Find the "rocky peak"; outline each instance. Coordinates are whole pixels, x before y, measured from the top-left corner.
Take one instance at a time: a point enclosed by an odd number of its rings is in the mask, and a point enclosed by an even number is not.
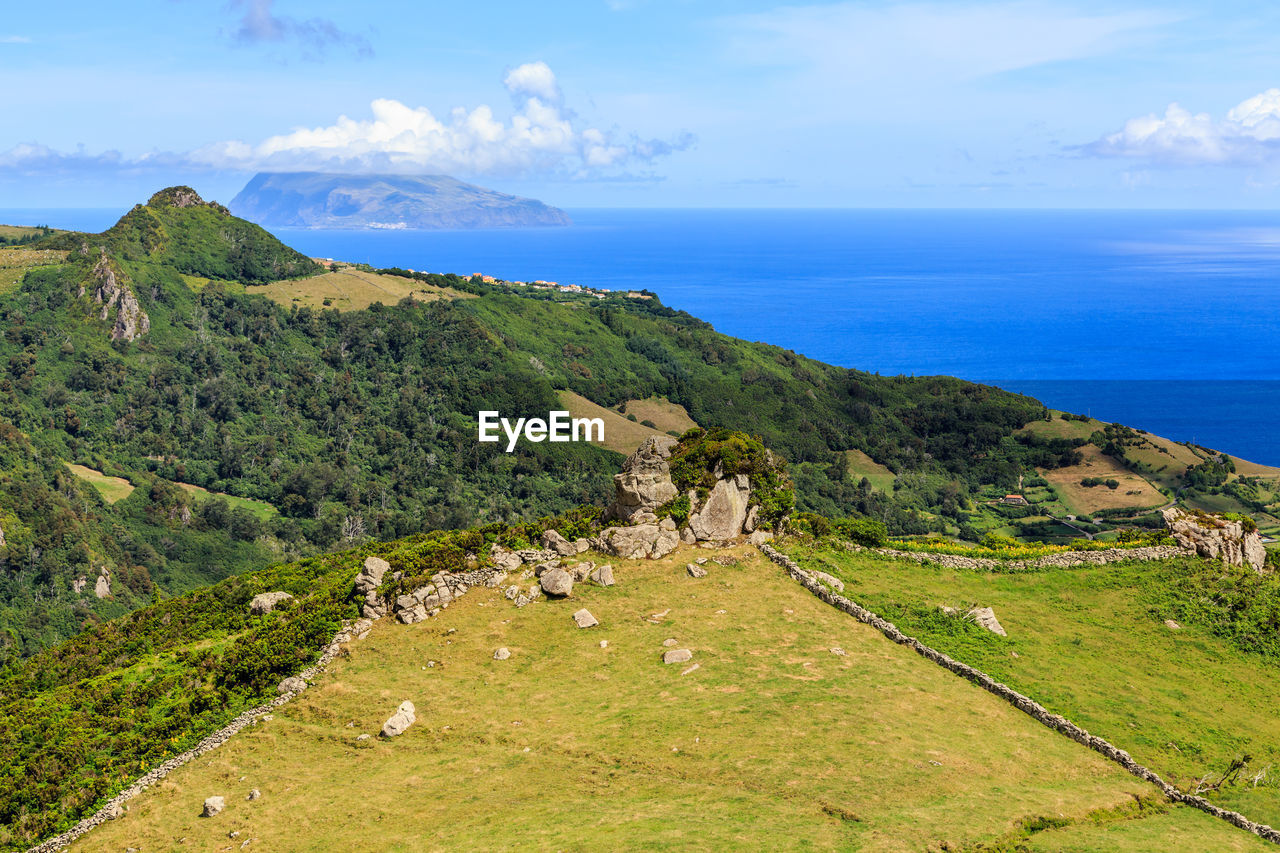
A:
[[[606,512],[606,518],[630,522],[657,521],[654,510],[678,496],[678,492],[672,481],[668,461],[677,442],[675,438],[668,436],[651,436],[632,454],[625,460],[622,472],[614,476],[616,495],[615,501]]]
[[[1260,572],[1266,560],[1266,553],[1256,526],[1250,523],[1198,511],[1188,511],[1173,506],[1162,512],[1167,527],[1180,546],[1208,559],[1221,559],[1223,563],[1239,566],[1247,565]]]
[[[134,293],[124,280],[123,275],[118,273],[110,258],[103,252],[91,271],[89,284],[92,288],[94,301],[102,306],[98,318],[106,322],[114,309],[115,319],[110,335],[112,340],[132,341],[148,332],[150,328],[149,316],[142,309]]]
[[[202,206],[208,206],[228,214],[230,213],[225,207],[215,202],[205,202],[195,190],[187,186],[175,186],[163,189],[155,193],[148,201],[147,206],[153,208],[186,208]]]

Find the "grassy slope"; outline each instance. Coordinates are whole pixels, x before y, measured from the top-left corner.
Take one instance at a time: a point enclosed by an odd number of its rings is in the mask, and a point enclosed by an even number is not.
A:
[[[1248,777],[1270,765],[1270,784],[1233,789],[1217,801],[1264,823],[1280,824],[1280,789],[1275,780],[1280,761],[1280,728],[1276,726],[1273,686],[1280,677],[1280,665],[1272,658],[1240,651],[1205,625],[1187,621],[1166,593],[1176,578],[1189,574],[1193,560],[1014,574],[963,572],[832,551],[793,551],[802,564],[823,568],[845,579],[850,597],[895,622],[901,629],[1007,683],[1126,750],[1179,786],[1193,785],[1202,776],[1218,777],[1237,755],[1252,755]],[[940,604],[964,609],[975,604],[994,607],[1008,639],[939,616]],[[1183,623],[1180,631],[1167,628],[1163,619],[1174,616]]]
[[[425,302],[440,299],[467,298],[473,296],[447,287],[435,287],[407,278],[362,271],[351,267],[345,267],[338,270],[307,278],[282,280],[263,286],[251,288],[250,292],[265,296],[287,308],[293,305],[315,308],[328,307],[344,311],[365,309],[377,301],[389,306],[409,297]]]
[[[409,627],[383,622],[300,698],[219,750],[188,765],[133,802],[128,815],[89,834],[77,849],[164,849],[182,838],[184,846],[219,850],[232,830],[270,850],[569,849],[813,849],[914,850],[1000,839],[1035,816],[1079,818],[1096,809],[1120,806],[1150,789],[1099,758],[812,598],[749,549],[738,549],[746,561],[732,569],[710,564],[710,577],[693,581],[683,570],[689,550],[653,563],[617,565],[618,587],[578,586],[573,601],[541,602],[519,611],[492,590],[477,589],[437,619]],[[1133,849],[1266,849],[1244,833],[1181,809],[1121,826]],[[373,732],[404,698],[416,702],[419,718],[407,734],[393,741],[356,741],[361,732]],[[693,650],[701,668],[687,675],[659,661],[668,637]],[[227,812],[212,821],[197,818],[202,800],[214,793],[227,797]],[[586,605],[603,623],[589,632],[576,629],[568,614]],[[512,649],[510,661],[491,660],[498,645]],[[261,800],[245,802],[250,788],[262,790]],[[670,610],[656,625],[645,617]]]
[[[887,494],[891,494],[896,476],[890,469],[877,463],[863,452],[858,450],[849,450],[845,452],[850,473],[855,478],[860,479],[865,477],[873,487]]]
[[[650,421],[660,431],[682,433],[697,426],[684,407],[671,402],[664,397],[655,396],[640,400],[625,400],[623,411],[627,414],[633,414],[639,422]]]
[[[629,420],[614,410],[602,407],[571,391],[560,391],[557,395],[561,405],[568,411],[573,418],[600,418],[604,423],[604,440],[600,446],[627,455],[631,454],[649,437],[666,433]]]
[[[129,496],[133,492],[135,487],[127,479],[107,475],[100,471],[78,464],[67,463],[67,468],[76,476],[94,487],[107,504],[113,504]]]

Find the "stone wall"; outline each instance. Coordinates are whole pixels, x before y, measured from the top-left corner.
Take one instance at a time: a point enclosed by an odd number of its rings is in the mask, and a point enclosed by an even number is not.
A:
[[[1003,560],[992,558],[981,558],[950,554],[912,552],[886,548],[868,549],[850,543],[847,547],[856,551],[867,551],[889,557],[923,563],[931,563],[947,568],[964,570],[1031,571],[1048,568],[1069,568],[1086,565],[1101,565],[1115,562],[1159,560],[1187,556],[1189,552],[1176,546],[1145,546],[1129,548],[1114,548],[1092,551],[1066,551],[1026,560]]]
[[[1158,787],[1170,801],[1191,806],[1274,843],[1280,844],[1280,831],[1255,822],[1236,812],[1220,808],[1202,797],[1183,792],[1166,782],[1153,771],[1134,761],[1130,755],[1102,738],[1093,735],[1064,717],[1054,714],[1038,703],[977,669],[960,662],[904,634],[891,623],[823,585],[788,557],[769,545],[764,543],[759,548],[768,558],[782,567],[798,582],[818,598],[879,631],[894,643],[908,647],[923,657],[956,674],[1009,703],[1049,728],[1097,752],[1134,775]]]
[[[65,832],[29,849],[26,853],[50,853],[64,848],[104,822],[124,816],[124,803],[142,793],[180,767],[198,757],[219,747],[246,727],[256,724],[262,717],[290,701],[298,692],[288,692],[241,713],[225,726],[204,738],[192,749],[169,758],[145,774],[112,798],[94,814],[82,820]],[[298,678],[308,682],[322,672],[352,637],[351,626],[344,626],[325,648],[316,663],[299,673]]]

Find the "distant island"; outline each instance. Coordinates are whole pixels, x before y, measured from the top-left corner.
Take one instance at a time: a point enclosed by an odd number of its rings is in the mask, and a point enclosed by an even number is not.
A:
[[[505,194],[444,176],[362,175],[307,172],[287,173],[257,173],[229,205],[234,214],[262,225],[344,229],[469,229],[478,228],[564,226],[572,223],[565,212],[536,200]]]

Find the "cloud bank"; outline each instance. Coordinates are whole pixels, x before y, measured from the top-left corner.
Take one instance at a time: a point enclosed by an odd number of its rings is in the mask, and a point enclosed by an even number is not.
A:
[[[1148,161],[1151,165],[1180,166],[1220,165],[1225,166],[1252,166],[1280,162],[1280,88],[1271,88],[1242,102],[1230,110],[1222,120],[1215,120],[1207,113],[1194,114],[1176,103],[1170,104],[1162,117],[1154,114],[1128,120],[1121,129],[1079,149],[1085,153],[1096,156],[1133,158]]]
[[[189,159],[208,168],[247,170],[301,170],[422,172],[429,171],[475,175],[584,174],[652,160],[689,146],[693,140],[687,133],[673,140],[644,139],[594,127],[576,127],[573,113],[562,105],[563,98],[554,74],[544,62],[516,66],[503,80],[516,108],[509,120],[500,120],[489,105],[454,109],[445,117],[438,117],[427,107],[412,107],[391,98],[372,101],[369,118],[339,117],[333,125],[293,131],[252,144],[241,141],[220,142],[192,152]]]
[[[475,176],[594,178],[617,174],[622,168],[646,165],[692,145],[695,138],[686,132],[671,139],[646,139],[614,129],[584,126],[566,106],[553,71],[542,61],[514,67],[503,80],[515,108],[508,119],[500,119],[490,106],[457,107],[441,118],[424,106],[412,107],[393,99],[375,99],[366,118],[339,117],[332,125],[299,129],[254,143],[240,140],[221,141],[184,153],[156,153],[130,158],[113,151],[93,155],[82,150],[65,154],[39,144],[22,144],[0,153],[0,170],[33,174],[48,174],[87,170],[300,171],[434,173]]]

